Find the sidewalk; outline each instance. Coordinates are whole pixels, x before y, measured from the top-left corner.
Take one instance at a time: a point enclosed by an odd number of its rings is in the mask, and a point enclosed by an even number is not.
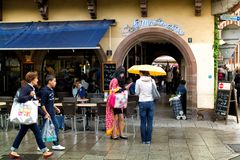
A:
[[[55,151],[54,156],[50,159],[61,159],[65,160],[72,159],[97,160],[108,159],[147,160],[155,159],[158,160],[203,160],[225,160],[236,157],[240,154],[234,152],[228,145],[231,144],[240,144],[240,125],[236,123],[234,118],[230,117],[226,126],[224,121],[218,121],[214,123],[210,121],[198,121],[194,119],[182,120],[179,121],[172,118],[172,112],[170,107],[166,103],[157,104],[154,120],[154,127],[152,144],[150,145],[140,144],[139,120],[135,120],[136,135],[134,136],[132,132],[132,126],[128,126],[129,134],[128,132],[129,140],[123,140],[113,141],[102,132],[100,132],[98,136],[91,132],[74,134],[74,132],[68,132],[60,135],[61,142],[66,147],[66,151]],[[41,159],[41,153],[36,151],[37,147],[33,136],[31,132],[29,132],[20,147],[19,153],[25,157],[24,159]],[[7,155],[12,142],[16,135],[16,131],[13,130],[6,133],[0,130],[0,160],[4,159],[8,159],[6,155]],[[50,148],[52,144],[47,144]]]

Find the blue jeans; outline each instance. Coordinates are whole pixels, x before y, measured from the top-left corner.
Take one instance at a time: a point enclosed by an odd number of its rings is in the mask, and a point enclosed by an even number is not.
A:
[[[152,138],[152,130],[153,120],[154,110],[155,106],[153,101],[148,101],[150,102],[139,102],[139,107],[141,123],[140,128],[141,132],[141,136],[142,142],[151,142]]]
[[[26,134],[29,128],[30,129],[31,129],[35,136],[35,138],[39,147],[42,152],[45,152],[47,149],[42,139],[42,136],[39,128],[37,124],[35,122],[34,124],[28,125],[24,125],[22,124],[18,133],[17,137],[16,137],[12,146],[11,149],[13,151],[17,150],[22,140]]]
[[[51,117],[52,122],[55,128],[55,132],[57,137],[57,141],[54,141],[53,144],[55,145],[59,145],[59,140],[58,136],[59,130],[59,125],[57,120],[55,116],[50,115]],[[46,120],[45,118],[44,121],[44,125],[46,121]]]

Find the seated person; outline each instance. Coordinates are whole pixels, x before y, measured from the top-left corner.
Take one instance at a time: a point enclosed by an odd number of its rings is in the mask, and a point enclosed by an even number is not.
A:
[[[74,83],[72,90],[72,93],[73,97],[77,97],[77,93],[80,88],[80,83],[77,79]]]
[[[75,97],[86,98],[87,96],[86,90],[83,85],[80,85],[82,84],[78,81],[76,81],[75,84],[75,86],[72,90],[73,97]]]

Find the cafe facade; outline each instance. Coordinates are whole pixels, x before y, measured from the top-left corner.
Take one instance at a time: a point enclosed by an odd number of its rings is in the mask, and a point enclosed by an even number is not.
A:
[[[0,69],[0,74],[1,94],[13,94],[24,74],[30,70],[37,70],[40,74],[40,81],[44,83],[44,77],[49,73],[54,73],[63,79],[62,83],[66,84],[66,77],[82,78],[85,74],[96,82],[101,89],[102,82],[102,64],[107,63],[115,63],[117,67],[123,65],[127,68],[135,64],[142,64],[146,63],[150,64],[158,57],[167,55],[172,57],[179,63],[179,70],[181,77],[187,81],[189,107],[208,109],[214,109],[214,66],[213,51],[214,29],[214,17],[211,13],[211,0],[202,1],[184,0],[174,0],[170,1],[156,0],[125,0],[121,1],[97,0],[87,0],[89,1],[77,0],[68,1],[60,0],[27,0],[23,1],[13,0],[1,0],[2,4],[1,11],[1,32],[4,33],[6,28],[12,28],[1,42],[0,51],[1,62]],[[63,91],[65,86],[63,86],[58,89]],[[73,81],[69,81],[69,86]]]

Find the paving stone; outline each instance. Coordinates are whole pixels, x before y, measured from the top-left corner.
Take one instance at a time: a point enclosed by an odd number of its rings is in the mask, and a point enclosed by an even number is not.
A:
[[[192,160],[192,158],[189,152],[171,152],[170,155],[171,155],[171,159],[174,160]]]
[[[240,144],[240,126],[236,124],[235,120],[230,118],[229,122],[226,126],[224,122],[198,121],[189,119],[185,121],[178,121],[172,118],[172,112],[170,107],[159,106],[155,112],[152,144],[150,145],[142,144],[141,141],[139,120],[135,120],[136,133],[135,137],[132,133],[128,133],[129,139],[125,140],[114,141],[105,135],[105,133],[100,131],[98,135],[93,132],[85,132],[87,133],[79,132],[77,133],[70,131],[64,133],[60,132],[60,143],[66,147],[66,151],[54,151],[54,156],[48,159],[64,160],[73,159],[95,160],[112,159],[143,160],[151,160],[160,159],[166,160],[170,159],[173,160],[177,159],[182,160],[186,159],[201,160],[223,160],[233,158],[239,156],[232,149],[227,146],[227,144]],[[19,154],[27,156],[32,155],[36,157],[36,159],[42,159],[42,154],[36,150],[37,148],[36,142],[33,133],[29,131],[23,140],[19,149]],[[14,129],[12,129],[7,132],[0,131],[0,159],[8,159],[7,155],[8,155],[10,147],[14,140],[18,131]],[[49,148],[52,146],[52,143],[46,143]]]

